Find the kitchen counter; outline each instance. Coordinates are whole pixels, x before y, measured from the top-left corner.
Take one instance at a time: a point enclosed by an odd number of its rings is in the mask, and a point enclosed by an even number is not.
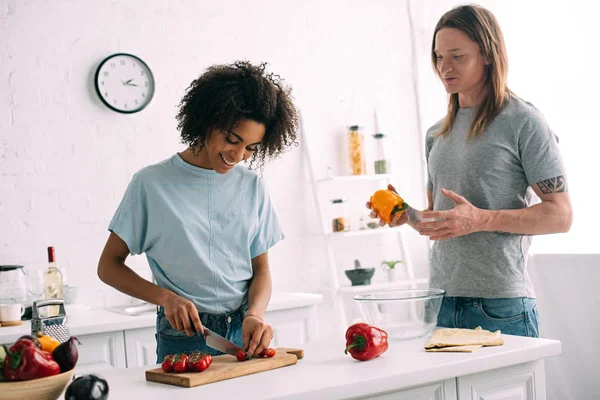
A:
[[[71,335],[76,336],[151,327],[155,326],[156,320],[156,312],[150,312],[137,316],[131,316],[123,315],[103,309],[91,309],[80,314],[73,316],[68,316],[69,327]],[[318,304],[322,302],[322,295],[318,294],[302,293],[293,293],[273,292],[267,311],[277,311],[298,308]],[[0,327],[0,344],[6,344],[14,342],[19,336],[26,334],[30,334],[31,329],[31,325],[30,321],[23,321],[22,325],[14,327]]]
[[[371,398],[384,399],[399,398],[406,399],[419,398],[472,399],[471,395],[494,397],[493,393],[519,393],[523,399],[545,399],[545,383],[543,359],[561,354],[561,345],[560,341],[503,335],[505,342],[504,346],[482,348],[472,353],[426,353],[423,348],[428,338],[399,342],[391,342],[388,351],[380,357],[366,362],[360,362],[344,354],[345,340],[312,342],[304,345],[305,357],[295,365],[192,388],[184,388],[145,381],[145,371],[159,366],[153,366],[108,371],[101,373],[109,383],[111,399],[143,398],[147,400],[179,397],[192,398],[240,399],[322,399]],[[530,373],[524,370],[529,367],[533,368]]]

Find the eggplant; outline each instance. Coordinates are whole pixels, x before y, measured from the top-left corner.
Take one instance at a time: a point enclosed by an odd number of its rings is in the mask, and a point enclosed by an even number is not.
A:
[[[66,342],[62,343],[55,348],[52,354],[53,359],[57,362],[60,367],[61,373],[68,371],[74,368],[77,363],[78,359],[78,351],[76,346],[74,342],[76,341],[80,344],[79,340],[75,337],[70,337]]]
[[[94,374],[90,374],[86,375],[80,376],[70,383],[65,393],[65,400],[104,400],[108,399],[109,387],[107,381],[103,379],[100,375]]]

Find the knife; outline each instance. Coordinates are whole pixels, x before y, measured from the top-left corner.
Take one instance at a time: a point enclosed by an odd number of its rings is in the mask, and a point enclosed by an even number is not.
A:
[[[227,354],[233,355],[235,357],[239,351],[243,351],[246,355],[246,359],[250,359],[249,354],[233,343],[222,336],[203,326],[204,331],[204,335],[207,345],[212,348]]]

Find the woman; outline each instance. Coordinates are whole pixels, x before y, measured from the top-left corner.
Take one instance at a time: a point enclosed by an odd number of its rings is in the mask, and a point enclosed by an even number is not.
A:
[[[528,252],[532,235],[568,232],[573,221],[565,171],[556,140],[540,112],[532,105],[519,98],[509,90],[506,83],[508,66],[503,36],[495,17],[487,10],[478,6],[459,6],[444,14],[435,28],[431,51],[432,63],[449,96],[447,115],[426,132],[426,150],[428,169],[427,195],[428,207],[421,216],[431,221],[414,221],[406,213],[390,222],[392,226],[408,223],[414,228],[434,241],[430,258],[430,287],[445,289],[446,294],[438,320],[440,326],[460,328],[481,328],[513,335],[539,337],[538,314],[533,287],[527,273]],[[542,201],[533,205],[530,187]]]
[[[295,142],[298,118],[289,92],[273,74],[265,74],[265,65],[255,66],[245,62],[231,64],[214,66],[192,83],[182,100],[177,118],[182,140],[189,147],[164,161],[145,167],[134,175],[109,226],[110,235],[99,261],[98,274],[102,281],[124,293],[160,306],[157,318],[157,362],[161,362],[167,354],[188,353],[198,350],[217,355],[216,351],[207,347],[203,334],[204,326],[226,337],[252,355],[268,348],[274,331],[263,318],[271,293],[271,281],[267,251],[284,237],[261,178],[254,172],[237,164],[249,160],[250,168],[257,163],[262,168],[266,159],[276,157]],[[156,283],[149,283],[125,265],[127,255],[145,253]]]

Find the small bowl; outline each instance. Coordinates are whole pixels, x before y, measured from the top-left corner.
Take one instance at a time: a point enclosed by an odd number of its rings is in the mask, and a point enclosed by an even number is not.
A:
[[[54,376],[26,381],[8,382],[0,382],[0,391],[2,400],[22,400],[26,399],[47,400],[57,400],[61,395],[67,386],[72,380],[75,369],[71,370]]]
[[[373,276],[375,272],[375,268],[357,268],[359,269],[346,270],[345,273],[348,278],[352,282],[352,286],[369,285]]]
[[[387,331],[389,339],[404,340],[416,338],[430,334],[436,328],[439,313],[446,291],[439,289],[431,288],[429,289],[416,289],[390,290],[356,295],[353,299],[358,302],[362,315],[368,323]]]

